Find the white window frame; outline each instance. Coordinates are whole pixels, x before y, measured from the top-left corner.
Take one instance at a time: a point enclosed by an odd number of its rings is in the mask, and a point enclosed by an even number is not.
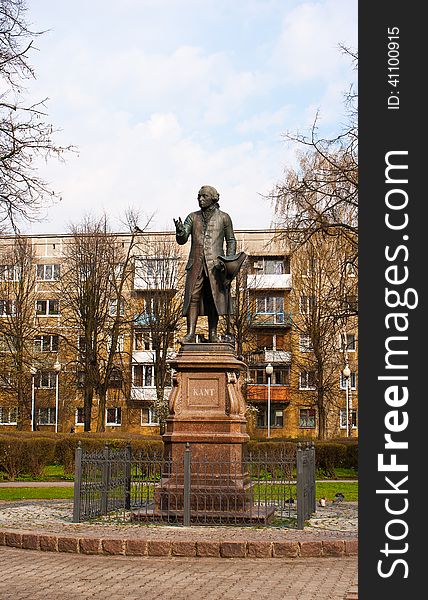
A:
[[[137,363],[132,366],[132,384],[134,388],[142,389],[155,388],[155,365],[152,363],[147,364],[143,363]],[[144,382],[143,386],[137,386],[135,383],[135,368],[142,368],[143,374],[142,381]],[[151,372],[150,377],[151,385],[147,385],[145,384],[147,377],[147,371],[149,368]]]
[[[36,300],[35,307],[35,312],[37,317],[56,317],[60,316],[60,299],[48,299],[46,300],[40,299]],[[37,310],[38,304],[42,302],[46,304],[45,312],[40,312]],[[58,308],[58,312],[51,312],[51,308],[55,305],[52,303],[57,303]]]
[[[121,423],[122,415],[122,408],[120,407],[110,407],[106,408],[106,425],[108,426],[112,426],[116,427],[121,426],[122,422]],[[115,410],[115,421],[113,422],[108,421],[108,417],[109,411],[113,411],[111,410]]]
[[[56,389],[56,379],[57,375],[56,371],[44,370],[38,372],[37,381],[37,388],[42,389]],[[42,385],[44,376],[45,378],[46,376],[48,385]]]
[[[46,426],[55,425],[56,419],[55,411],[55,407],[39,407],[37,410],[37,425],[42,426]],[[46,411],[47,418],[47,422],[45,423],[41,423],[40,421],[40,417],[41,411]]]
[[[356,347],[357,339],[355,333],[346,333],[339,336],[339,345],[341,352],[345,352],[354,353],[356,352]],[[352,341],[352,348],[351,346]],[[350,340],[351,337],[351,342]]]
[[[346,408],[341,408],[340,411],[339,415],[340,429],[347,429],[346,416]],[[357,409],[353,408],[351,410],[352,416],[351,420],[352,424],[352,429],[357,429],[358,427],[358,413]],[[355,425],[354,423],[355,420]]]
[[[141,426],[157,426],[159,425],[159,421],[157,418],[155,410],[153,406],[149,406],[147,407],[141,408]],[[148,422],[143,422],[143,411],[148,411]]]
[[[117,343],[116,347],[114,351],[116,353],[120,352],[124,352],[124,338],[125,338],[124,334],[119,334],[117,338]],[[111,351],[112,341],[112,336],[108,334],[108,349],[109,353]]]
[[[112,316],[117,316],[118,305],[118,301],[119,300],[115,299],[109,301],[109,315]],[[119,305],[120,316],[124,316],[125,312],[125,301],[121,298]]]
[[[356,371],[351,371],[348,379],[350,380],[350,384],[349,389],[354,390],[358,389],[357,388],[357,375]],[[343,374],[343,370],[340,373],[340,388],[344,390],[346,390],[346,379]]]
[[[16,300],[0,299],[0,317],[6,317],[15,316],[16,314]]]
[[[77,407],[75,413],[75,425],[79,426],[83,426],[84,424],[84,419],[81,421],[78,418],[79,414],[79,410],[82,411],[83,417],[84,417],[84,411],[84,407]]]
[[[18,413],[18,407],[0,407],[0,425],[17,425]],[[5,414],[7,416],[5,419]]]
[[[33,348],[35,353],[41,353],[58,352],[59,344],[59,336],[54,334],[47,334],[45,335],[39,335],[34,337],[34,344]],[[44,350],[45,344],[45,339],[49,338],[49,345],[48,343],[49,348]],[[53,342],[54,338],[57,338],[56,349]]]
[[[313,373],[316,374],[316,371],[313,370],[309,371],[304,370],[306,371],[300,371],[299,374],[299,390],[316,390],[316,386],[309,386],[309,373]],[[305,380],[303,383],[305,385],[302,385],[303,378],[303,375]]]
[[[134,348],[132,348],[136,351],[149,351],[153,350],[152,339],[151,332],[147,331],[134,331]],[[145,336],[147,340],[147,344],[146,344],[144,340]],[[138,343],[137,340],[139,338],[142,343]],[[147,345],[148,347],[144,347]]]
[[[12,265],[0,265],[0,281],[15,282],[20,281],[21,277],[21,269],[19,265]]]
[[[299,348],[300,352],[313,352],[313,347],[311,338],[309,334],[300,334],[299,337]]]
[[[299,428],[302,429],[315,429],[316,427],[316,409],[308,407],[300,407],[299,410]],[[304,425],[302,424],[301,419],[301,412],[303,411],[313,411],[313,425],[308,424]]]
[[[301,315],[309,315],[315,309],[316,303],[316,298],[313,294],[309,296],[305,294],[301,294],[300,296],[299,303],[299,311]]]
[[[58,281],[60,278],[60,264],[56,263],[52,263],[48,264],[36,264],[36,277],[37,281]],[[51,271],[50,276],[46,276],[50,273],[48,272]]]

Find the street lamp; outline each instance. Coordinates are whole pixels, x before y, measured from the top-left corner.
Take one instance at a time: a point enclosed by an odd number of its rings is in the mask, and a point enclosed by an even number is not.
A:
[[[343,376],[345,379],[346,401],[346,423],[347,437],[351,436],[350,435],[350,428],[351,430],[349,423],[350,423],[349,418],[350,420],[349,399],[349,380],[351,372],[348,364],[347,363],[345,367],[343,370]]]
[[[271,411],[270,407],[271,401],[271,389],[270,391],[271,383],[271,377],[273,373],[273,368],[271,364],[269,363],[266,367],[265,369],[268,380],[268,394],[267,415],[267,437],[269,440],[270,436],[270,419],[271,421],[270,415]]]
[[[62,367],[60,362],[59,364],[58,358],[56,362],[53,366],[54,369],[56,373],[56,400],[55,405],[56,409],[55,418],[55,433],[59,432],[58,431],[58,422],[59,400],[59,374]]]
[[[33,364],[30,368],[30,372],[32,377],[32,385],[31,406],[31,431],[35,431],[35,377],[37,373],[37,369]]]

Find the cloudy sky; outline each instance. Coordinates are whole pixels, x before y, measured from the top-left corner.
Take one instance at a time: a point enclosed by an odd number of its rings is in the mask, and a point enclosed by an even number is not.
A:
[[[38,77],[29,87],[32,98],[48,98],[49,119],[60,131],[55,139],[61,144],[74,144],[79,150],[63,164],[53,161],[41,166],[41,173],[63,197],[61,202],[48,210],[45,220],[25,229],[37,233],[63,232],[86,213],[111,215],[114,230],[122,230],[121,215],[127,207],[139,208],[143,225],[147,216],[154,215],[151,228],[159,230],[172,229],[172,219],[197,209],[197,191],[203,184],[214,185],[220,193],[220,207],[231,215],[236,230],[269,227],[272,215],[269,203],[263,197],[281,177],[285,167],[294,164],[296,150],[284,140],[284,132],[307,131],[319,109],[322,134],[336,134],[344,120],[343,95],[355,75],[349,60],[338,49],[339,42],[357,48],[357,0],[238,0],[65,0],[28,0],[28,19],[34,28],[48,31],[36,41],[37,51],[30,56]]]

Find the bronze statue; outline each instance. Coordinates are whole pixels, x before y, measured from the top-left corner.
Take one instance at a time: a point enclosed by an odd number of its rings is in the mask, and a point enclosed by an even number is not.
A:
[[[191,247],[186,270],[187,275],[186,279],[183,309],[183,315],[187,317],[187,335],[182,339],[183,343],[193,343],[197,340],[195,334],[198,315],[208,315],[209,342],[214,343],[219,341],[217,330],[219,315],[225,315],[233,313],[230,298],[230,282],[236,274],[246,256],[243,252],[236,254],[236,241],[230,216],[219,209],[219,194],[216,189],[210,186],[203,186],[198,193],[198,202],[201,210],[189,214],[183,223],[180,218],[174,221],[176,229],[176,242],[183,246],[191,235]],[[226,244],[226,252],[224,256],[224,240]]]

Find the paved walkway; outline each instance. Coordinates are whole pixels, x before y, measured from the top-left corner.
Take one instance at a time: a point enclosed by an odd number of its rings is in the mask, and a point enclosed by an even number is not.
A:
[[[9,548],[0,548],[0,567],[2,575],[0,583],[0,599],[5,600],[98,600],[140,600],[144,597],[148,600],[246,600],[250,598],[261,600],[351,600],[350,591],[353,587],[357,571],[356,558],[297,559],[280,561],[262,561],[254,559],[238,559],[227,561],[217,558],[167,558],[114,556],[106,557],[59,553],[55,554]]]

